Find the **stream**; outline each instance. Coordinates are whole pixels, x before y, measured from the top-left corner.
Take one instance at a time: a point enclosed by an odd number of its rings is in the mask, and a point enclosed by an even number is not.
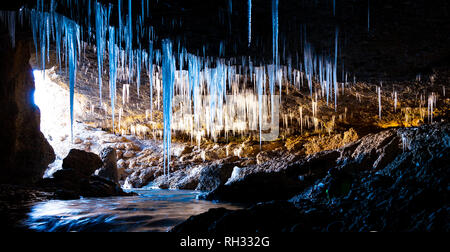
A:
[[[174,226],[182,222],[190,217],[207,211],[212,208],[216,208],[223,207],[229,209],[240,209],[243,207],[235,204],[217,203],[196,199],[199,191],[175,190],[147,189],[135,190],[131,191],[138,193],[138,196],[124,197],[90,198],[84,198],[76,200],[53,200],[35,203],[30,206],[31,210],[27,218],[24,222],[25,226],[32,230],[42,232],[78,232],[82,231],[93,232],[165,232],[170,230]]]

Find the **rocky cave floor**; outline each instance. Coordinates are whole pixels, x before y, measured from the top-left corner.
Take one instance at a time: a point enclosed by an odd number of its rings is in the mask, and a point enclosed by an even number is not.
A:
[[[405,83],[384,83],[382,97],[382,117],[378,119],[378,108],[375,84],[360,82],[348,84],[340,96],[338,110],[319,99],[318,125],[313,126],[310,98],[297,89],[284,87],[280,120],[281,132],[278,140],[260,145],[257,135],[237,136],[215,142],[204,140],[199,145],[180,133],[173,138],[170,178],[163,176],[162,142],[149,133],[131,135],[130,129],[139,125],[158,130],[161,117],[157,110],[153,121],[147,120],[142,102],[148,93],[143,89],[141,98],[132,90],[130,99],[134,102],[123,106],[123,125],[113,134],[108,126],[110,117],[102,107],[91,108],[98,100],[97,84],[93,79],[96,67],[81,67],[78,77],[82,90],[77,90],[76,98],[84,112],[78,115],[76,133],[72,144],[67,136],[55,136],[49,141],[52,145],[67,146],[56,151],[57,161],[51,168],[50,177],[30,186],[0,185],[0,215],[7,228],[14,230],[25,230],[19,223],[24,218],[31,203],[51,199],[68,199],[117,195],[127,195],[121,188],[159,187],[165,189],[187,189],[204,191],[202,199],[246,203],[249,207],[242,210],[215,209],[191,218],[171,230],[176,232],[291,231],[450,231],[448,212],[450,126],[448,121],[450,100],[444,93],[450,89],[450,73],[441,69],[420,81]],[[433,123],[428,122],[426,96],[432,89],[438,96]],[[117,174],[107,174],[113,182],[93,172],[117,165]],[[66,77],[53,74],[54,81],[67,90]],[[398,108],[394,110],[393,89],[398,93]],[[302,116],[307,118],[300,124],[299,106],[303,107]],[[49,73],[55,73],[55,68],[49,68]],[[110,147],[114,152],[104,153]],[[108,90],[103,90],[106,98]],[[117,132],[127,132],[122,136]],[[118,100],[122,99],[119,91]]]

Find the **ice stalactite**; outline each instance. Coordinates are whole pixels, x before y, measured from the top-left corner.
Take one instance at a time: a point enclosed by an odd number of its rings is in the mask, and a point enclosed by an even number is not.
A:
[[[91,0],[88,0],[88,13],[87,17],[88,23],[88,42],[91,36],[91,17],[92,7]]]
[[[397,108],[398,98],[397,97],[397,93],[395,90],[394,95],[394,112],[396,112]]]
[[[62,71],[61,68],[61,45],[62,31],[61,27],[62,23],[62,19],[60,15],[54,15],[55,34],[56,47],[56,51],[59,67],[59,71],[60,75]]]
[[[381,103],[381,87],[379,87],[377,86],[378,102],[378,114],[380,121],[381,119],[382,106]]]
[[[145,10],[144,5],[144,0],[141,0],[141,12],[142,10],[141,17],[143,18],[145,16],[144,11]]]
[[[281,91],[282,89],[281,76],[279,76],[279,72],[278,70],[279,66],[278,45],[278,38],[279,32],[278,27],[279,29],[278,11],[278,7],[279,1],[277,0],[272,0],[272,33],[273,39],[272,37],[273,55],[273,63],[275,66],[274,71],[275,69],[275,75],[279,85],[280,98],[281,100]]]
[[[172,106],[173,91],[175,75],[175,59],[172,53],[172,42],[166,39],[162,43],[162,48],[163,52],[162,59],[162,67],[163,89],[163,100],[164,134],[164,138],[163,142],[164,150],[164,174],[170,176],[171,135]]]
[[[39,19],[40,22],[39,27],[40,46],[41,54],[41,63],[42,71],[45,71],[46,48],[46,41],[47,35],[46,37],[47,32],[46,32],[48,28],[47,23],[47,15],[48,13],[41,12],[39,13],[41,17]],[[45,74],[43,73],[44,78],[45,78]]]
[[[122,23],[122,15],[121,11],[122,7],[122,0],[118,0],[118,5],[117,3],[118,11],[118,24],[119,28],[118,33],[120,34],[122,31],[123,24]],[[120,36],[119,34],[119,40],[117,41],[121,42]]]
[[[313,73],[313,54],[311,45],[307,43],[304,47],[304,69],[306,78],[308,82],[308,86],[310,91],[311,98],[312,97],[313,87],[312,89]]]
[[[259,136],[260,148],[261,150],[262,142],[262,121],[263,113],[262,115],[263,99],[263,89],[265,85],[265,76],[264,67],[258,67],[260,68],[256,68],[256,73],[255,71],[256,77],[256,82],[258,98],[258,104],[259,132]]]
[[[150,117],[152,121],[153,115],[153,44],[152,40],[149,40],[149,44],[148,61],[148,76],[149,80],[150,96]]]
[[[80,29],[78,25],[74,22],[65,18],[64,23],[66,34],[65,39],[67,40],[66,44],[68,45],[69,67],[70,91],[70,109],[71,131],[71,138],[73,143],[73,132],[74,110],[74,89],[76,84],[77,62],[77,44],[79,49],[80,39]]]
[[[429,123],[433,123],[433,116],[434,108],[436,108],[436,100],[437,102],[436,96],[434,92],[432,92],[428,97],[428,105],[427,109],[428,121]]]
[[[127,27],[127,39],[126,44],[128,52],[129,73],[128,81],[131,82],[132,72],[131,70],[133,69],[133,43],[132,26],[133,28],[132,21],[132,0],[129,0],[128,3],[128,8]]]
[[[335,53],[333,69],[333,75],[334,91],[335,111],[337,111],[337,100],[338,93],[337,74],[337,66],[338,48],[338,37],[339,31],[337,27],[336,26],[335,37]]]
[[[251,45],[252,35],[252,25],[251,21],[252,17],[252,0],[248,0],[248,47],[252,46]]]
[[[411,140],[404,132],[401,137],[402,141],[402,148],[403,152],[407,151],[409,150],[411,146],[410,147],[411,143]]]
[[[115,43],[115,28],[113,27],[109,27],[109,39],[108,43],[109,63],[109,86],[110,98],[112,114],[112,124],[113,134],[115,131],[115,125],[114,123],[115,119],[115,115],[116,93],[116,88],[117,72],[118,52],[118,48]]]
[[[141,73],[142,55],[142,50],[140,49],[139,48],[136,52],[136,78],[137,90],[138,98],[140,95],[140,89]]]
[[[102,5],[100,3],[96,3],[96,43],[97,49],[96,47],[97,52],[98,72],[99,91],[100,99],[100,107],[102,103],[102,83],[103,63],[103,56],[105,48],[106,34],[106,30],[105,26],[106,20],[106,11]]]

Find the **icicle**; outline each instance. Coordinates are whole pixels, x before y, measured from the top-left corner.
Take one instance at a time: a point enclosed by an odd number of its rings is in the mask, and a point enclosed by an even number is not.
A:
[[[56,52],[58,56],[57,59],[58,59],[59,69],[59,71],[60,75],[62,71],[61,68],[61,46],[62,28],[62,24],[61,16],[55,13],[54,16],[55,33],[56,47]]]
[[[142,57],[142,53],[141,49],[138,49],[136,55],[136,72],[137,76],[136,80],[137,86],[137,90],[138,98],[140,95],[140,77],[141,71]]]
[[[7,11],[8,15],[7,17],[9,36],[10,34],[11,46],[13,48],[15,48],[15,36],[16,16],[16,12],[14,11]]]
[[[264,68],[257,68],[256,71],[256,79],[258,98],[259,118],[259,132],[260,148],[261,150],[262,140],[262,116],[263,118],[262,111],[263,102],[262,99],[264,82],[265,78],[264,77]]]
[[[436,106],[436,97],[434,93],[431,93],[428,98],[428,106],[427,110],[428,116],[428,121],[431,123],[433,123],[433,113],[434,109]]]
[[[153,43],[150,39],[149,41],[149,46],[148,71],[149,80],[150,92],[150,113],[151,113],[150,117],[152,120],[153,106]]]
[[[172,53],[172,42],[166,39],[162,42],[163,58],[162,66],[163,88],[163,99],[164,135],[164,175],[166,175],[166,168],[167,170],[167,175],[170,176],[171,135],[172,106],[173,89],[174,85],[175,71],[175,60]]]
[[[402,148],[403,152],[404,152],[410,149],[411,141],[411,139],[407,137],[405,133],[402,133],[401,140],[402,138]]]
[[[379,118],[381,121],[381,113],[382,109],[381,102],[381,87],[377,87],[378,98],[378,102]]]
[[[127,44],[129,65],[129,72],[132,73],[133,65],[133,50],[132,27],[132,0],[129,0],[128,3],[128,11],[127,36]],[[131,82],[131,80],[132,74],[129,74],[129,82]]]
[[[335,56],[333,70],[333,79],[335,95],[335,111],[337,111],[337,97],[338,93],[337,76],[337,63],[338,45],[338,35],[339,31],[337,27],[336,26],[335,37]]]
[[[71,139],[73,143],[73,132],[74,110],[74,88],[76,84],[77,59],[77,43],[79,43],[80,34],[80,30],[78,25],[72,21],[64,17],[64,24],[66,32],[66,37],[68,49],[69,63],[70,95],[70,109],[71,131]]]
[[[397,100],[398,102],[397,97],[397,92],[394,92],[394,110],[396,113],[397,107]]]
[[[277,70],[278,68],[278,25],[279,27],[278,20],[278,0],[272,0],[272,31],[273,39],[272,43],[273,47],[273,62],[275,65]]]
[[[251,31],[252,27],[251,21],[252,15],[252,0],[248,0],[248,47],[250,47],[251,43],[252,35]]]
[[[115,111],[116,91],[117,69],[117,53],[118,49],[115,43],[115,31],[114,27],[109,27],[109,39],[108,43],[109,63],[109,88],[111,105],[112,115],[112,125],[113,133],[115,133],[115,126],[114,122],[115,118]]]
[[[103,62],[103,55],[105,47],[106,35],[106,31],[105,24],[106,14],[104,8],[100,3],[96,3],[96,42],[97,46],[96,50],[97,50],[98,73],[99,88],[100,102],[100,107],[102,103],[102,84]]]
[[[121,34],[122,32],[122,16],[121,12],[122,4],[122,0],[118,0],[118,18],[119,28],[119,32],[117,33]],[[118,42],[120,43],[121,42],[120,35],[119,38]]]

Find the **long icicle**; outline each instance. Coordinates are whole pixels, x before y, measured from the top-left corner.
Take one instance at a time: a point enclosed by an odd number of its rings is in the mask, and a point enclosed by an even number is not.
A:
[[[162,66],[163,88],[163,106],[164,128],[164,140],[163,144],[164,148],[164,175],[166,175],[166,168],[167,170],[167,176],[170,176],[170,162],[171,140],[171,131],[172,109],[172,104],[173,90],[175,74],[175,60],[172,53],[172,41],[165,39],[162,44],[163,55],[162,60]]]
[[[116,90],[117,68],[117,53],[118,49],[115,43],[115,31],[114,27],[109,27],[109,40],[108,44],[109,62],[109,86],[110,98],[112,114],[112,125],[113,133],[115,133],[115,110],[116,94]]]
[[[252,38],[252,25],[251,21],[252,17],[252,0],[248,0],[248,47],[250,47]]]

